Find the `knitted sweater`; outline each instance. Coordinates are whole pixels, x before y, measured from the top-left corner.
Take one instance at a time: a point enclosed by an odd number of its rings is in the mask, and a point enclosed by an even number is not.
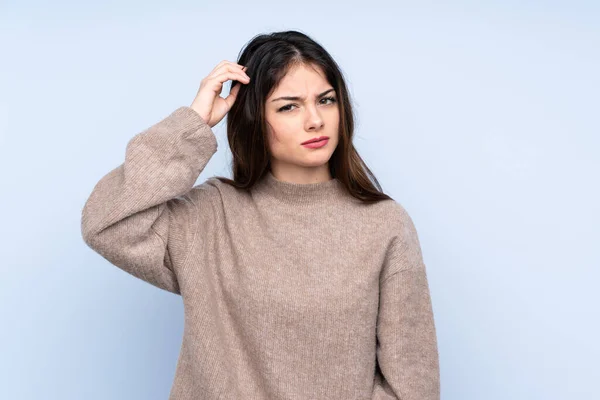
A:
[[[365,400],[369,399],[436,400],[440,397],[439,368],[436,335],[427,277],[415,226],[403,206],[391,199],[368,205],[349,195],[339,179],[302,185],[278,180],[269,171],[249,192],[237,189],[212,177],[196,186],[197,178],[217,149],[216,137],[208,124],[190,107],[180,107],[162,120],[131,138],[127,145],[124,163],[110,171],[95,185],[82,210],[81,230],[84,241],[105,259],[130,274],[164,290],[181,295],[184,306],[184,333],[169,400],[231,400]]]

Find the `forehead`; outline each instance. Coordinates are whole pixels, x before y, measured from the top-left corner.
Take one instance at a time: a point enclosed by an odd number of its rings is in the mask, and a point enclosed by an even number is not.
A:
[[[325,88],[330,86],[321,69],[315,66],[307,66],[303,64],[291,68],[282,79],[279,84],[270,97],[281,95],[299,95],[314,92],[320,92]]]

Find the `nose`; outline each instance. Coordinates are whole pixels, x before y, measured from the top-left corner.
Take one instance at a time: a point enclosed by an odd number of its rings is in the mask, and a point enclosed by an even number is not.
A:
[[[307,109],[306,126],[306,130],[318,130],[322,127],[324,122],[316,106],[310,107],[310,105]]]

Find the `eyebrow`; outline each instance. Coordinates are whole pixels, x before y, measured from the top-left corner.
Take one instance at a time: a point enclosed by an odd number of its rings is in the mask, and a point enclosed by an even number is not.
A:
[[[303,100],[303,98],[298,96],[285,96],[281,97],[271,100],[272,102],[280,100]],[[331,88],[322,93],[317,96],[317,98],[319,98],[334,90],[334,88]]]

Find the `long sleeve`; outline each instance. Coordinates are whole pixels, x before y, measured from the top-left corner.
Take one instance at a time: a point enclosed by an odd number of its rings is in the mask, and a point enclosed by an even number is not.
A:
[[[396,234],[389,247],[383,269],[383,274],[380,284],[380,302],[377,323],[377,367],[372,400],[440,400],[440,388],[439,361],[435,326],[426,269],[422,255],[419,241],[414,224],[407,212],[400,206],[399,219],[393,223]]]
[[[193,192],[195,181],[217,149],[216,138],[209,125],[190,107],[180,107],[165,118],[132,138],[127,144],[124,163],[109,172],[94,187],[82,210],[81,217],[82,236],[86,244],[113,264],[132,275],[167,291],[180,295],[180,287],[177,278],[177,267],[184,265],[201,222],[198,211],[208,199],[208,186],[202,185]]]

